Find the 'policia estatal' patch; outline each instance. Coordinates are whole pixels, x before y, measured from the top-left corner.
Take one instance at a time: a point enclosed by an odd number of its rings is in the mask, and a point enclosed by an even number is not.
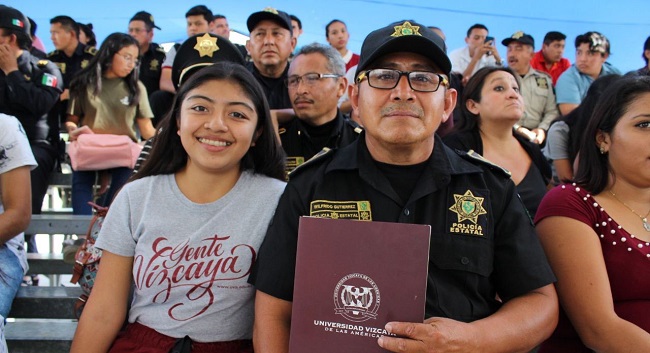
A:
[[[368,221],[372,221],[372,217],[370,203],[369,201],[340,201],[318,200],[310,202],[310,216],[323,218],[340,219],[348,219]]]
[[[468,190],[460,194],[453,193],[454,200],[450,200],[452,203],[449,208],[449,212],[447,218],[448,231],[454,234],[458,234],[478,236],[482,237],[486,236],[485,232],[487,228],[487,212],[484,206],[485,197],[487,197],[487,192]]]

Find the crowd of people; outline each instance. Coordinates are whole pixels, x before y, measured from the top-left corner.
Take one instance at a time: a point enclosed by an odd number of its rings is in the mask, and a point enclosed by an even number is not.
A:
[[[200,4],[186,11],[187,39],[166,51],[152,40],[158,25],[147,11],[136,12],[124,28],[102,40],[93,34],[92,26],[63,15],[50,19],[50,34],[55,50],[46,54],[34,33],[36,25],[17,9],[0,5],[0,352],[4,351],[3,323],[27,269],[25,251],[37,252],[33,235],[25,234],[30,214],[40,213],[50,174],[67,161],[65,147],[93,135],[124,137],[142,150],[136,162],[99,170],[79,168],[72,171],[72,213],[92,214],[91,202],[110,207],[96,245],[103,250],[100,269],[74,338],[71,352],[288,352],[300,216],[314,216],[314,205],[362,204],[373,212],[357,212],[356,220],[424,224],[432,226],[424,322],[389,322],[376,344],[392,352],[531,352],[650,352],[650,126],[650,36],[643,46],[644,67],[624,75],[607,61],[611,45],[604,34],[592,30],[574,38],[575,64],[563,57],[567,36],[554,30],[547,33],[538,52],[532,35],[519,30],[501,41],[507,53],[503,58],[486,25],[476,23],[467,30],[464,47],[448,51],[442,29],[406,19],[370,32],[357,55],[347,47],[350,36],[345,22],[335,18],[326,25],[323,43],[300,43],[302,23],[298,17],[270,7],[251,13],[246,22],[250,35],[245,46],[230,43],[228,19]]]

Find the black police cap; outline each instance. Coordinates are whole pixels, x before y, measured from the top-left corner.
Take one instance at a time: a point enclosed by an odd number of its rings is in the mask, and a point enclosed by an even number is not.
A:
[[[270,20],[277,23],[286,29],[287,29],[293,34],[291,19],[289,15],[285,12],[276,9],[271,7],[267,7],[261,11],[251,14],[247,20],[247,26],[250,33],[254,30],[258,23],[264,20]]]
[[[217,35],[208,33],[194,35],[188,38],[178,49],[172,67],[172,82],[176,88],[185,81],[191,72],[200,68],[222,61],[228,61],[239,64],[244,65],[245,61],[237,47],[227,39]]]
[[[532,46],[534,49],[534,40],[532,36],[521,31],[517,31],[510,37],[503,40],[502,39],[502,43],[505,47],[506,46],[513,42],[518,42],[523,44]]]
[[[410,52],[419,54],[433,61],[436,65],[444,74],[448,75],[451,70],[451,63],[446,53],[446,46],[444,40],[429,28],[413,21],[399,21],[391,24],[383,28],[371,32],[365,39],[362,45],[360,56],[360,60],[356,70],[355,77],[361,72],[367,69],[370,64],[379,58],[390,53],[401,52]]]
[[[155,28],[159,30],[161,30],[161,28],[155,25],[154,18],[151,14],[145,11],[139,11],[131,18],[129,22],[131,22],[137,20],[142,21],[149,26]]]
[[[19,11],[14,8],[4,5],[0,5],[0,28],[17,29],[15,30],[24,31],[28,35],[30,35],[30,24],[27,18]]]

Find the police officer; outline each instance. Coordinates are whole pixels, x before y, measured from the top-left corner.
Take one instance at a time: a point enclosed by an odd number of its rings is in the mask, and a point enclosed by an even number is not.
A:
[[[69,87],[71,82],[74,77],[81,69],[85,68],[96,53],[95,47],[88,47],[79,41],[79,26],[73,19],[68,16],[56,16],[50,20],[50,31],[53,44],[56,49],[48,54],[47,58],[57,65],[63,77],[63,84],[64,90],[60,97],[60,102],[53,109],[52,114],[58,118],[62,127],[67,119],[67,107],[69,96]]]
[[[534,40],[532,36],[521,31],[517,31],[510,37],[503,40],[502,44],[507,47],[507,54],[508,66],[521,77],[520,91],[524,99],[525,105],[524,115],[515,126],[516,131],[525,136],[532,142],[542,144],[545,140],[547,131],[551,124],[559,115],[552,83],[551,75],[533,69],[530,63],[534,55]]]
[[[140,53],[140,69],[139,78],[146,88],[149,97],[154,92],[159,90],[159,86],[162,66],[165,58],[165,52],[163,48],[156,43],[152,42],[154,34],[154,28],[160,30],[160,27],[156,26],[153,17],[150,13],[143,11],[139,11],[130,19],[128,27],[128,33],[138,41]]]
[[[54,168],[57,155],[57,149],[59,138],[58,124],[56,120],[48,122],[48,112],[58,100],[63,87],[61,74],[54,63],[32,56],[29,51],[32,43],[29,31],[29,22],[23,14],[14,8],[0,5],[0,112],[6,114],[15,116],[22,124],[29,140],[34,156],[38,164],[37,168],[31,171],[32,199],[32,214],[40,214],[43,199],[48,187],[50,173]],[[35,243],[32,238],[28,239],[30,252],[36,252]]]
[[[346,210],[333,216],[373,220],[431,225],[431,241],[424,323],[389,322],[385,329],[397,337],[381,336],[377,343],[384,349],[396,352],[450,351],[479,352],[489,347],[491,351],[529,351],[551,334],[557,321],[558,301],[552,284],[554,278],[529,219],[506,172],[475,155],[452,151],[434,134],[440,123],[450,117],[456,101],[456,91],[448,88],[447,77],[451,68],[442,39],[425,26],[409,21],[400,21],[370,33],[363,43],[354,87],[350,97],[353,107],[357,110],[365,130],[356,142],[313,159],[293,172],[269,228],[250,278],[257,290],[254,337],[255,351],[287,351],[291,315],[293,284],[299,216],[310,216],[316,210],[336,204]],[[353,212],[362,204],[365,212]]]
[[[291,172],[295,168],[311,158],[325,147],[330,148],[337,148],[345,146],[356,140],[361,130],[358,124],[344,117],[338,108],[337,103],[347,87],[347,81],[345,77],[345,65],[341,57],[336,50],[329,46],[314,43],[301,48],[290,64],[287,82],[289,95],[297,118],[282,126],[279,131],[282,146],[287,155],[287,172]]]
[[[251,57],[251,62],[247,63],[247,68],[251,71],[262,87],[266,95],[274,119],[282,123],[290,120],[294,115],[291,109],[291,102],[289,98],[286,83],[287,74],[289,66],[289,59],[295,47],[297,40],[293,37],[291,19],[287,13],[270,7],[261,10],[248,16],[247,23],[251,38],[246,42],[246,47]]]

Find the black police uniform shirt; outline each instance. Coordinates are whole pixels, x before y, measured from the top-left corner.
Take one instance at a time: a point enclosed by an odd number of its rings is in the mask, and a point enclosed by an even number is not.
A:
[[[20,121],[24,128],[30,143],[49,143],[58,141],[58,125],[55,121],[48,123],[48,112],[56,103],[63,88],[63,80],[60,72],[55,64],[50,61],[32,56],[29,51],[23,50],[22,54],[17,58],[18,70],[12,72],[7,75],[0,70],[0,112],[9,115],[13,115]]]
[[[249,280],[258,290],[283,300],[292,301],[299,216],[304,216],[431,225],[430,257],[427,282],[426,317],[438,316],[468,322],[484,318],[496,312],[502,304],[497,298],[497,294],[504,302],[552,283],[555,279],[534,231],[532,223],[516,194],[514,185],[505,171],[474,156],[455,152],[446,146],[436,136],[435,147],[408,200],[403,202],[376,166],[366,146],[363,132],[357,141],[343,148],[331,151],[313,159],[294,171],[281,198],[260,250]]]
[[[140,57],[140,67],[139,80],[143,83],[147,90],[148,96],[159,89],[159,85],[162,67],[165,57],[165,50],[156,43],[150,43],[148,50]]]
[[[288,88],[286,84],[286,80],[288,76],[289,65],[287,65],[282,75],[278,78],[270,78],[262,75],[252,62],[249,62],[245,64],[247,68],[253,75],[261,85],[267,98],[270,109],[283,109],[292,108],[291,102],[288,91]]]
[[[311,158],[325,147],[330,148],[339,148],[347,145],[356,140],[362,130],[357,123],[349,119],[345,118],[341,112],[337,110],[337,114],[334,120],[320,126],[310,126],[298,118],[293,119],[287,123],[280,126],[279,131],[282,146],[287,156],[286,165],[286,170],[288,173]]]
[[[48,53],[48,59],[57,65],[63,77],[63,85],[64,89],[69,89],[71,81],[81,70],[87,66],[94,56],[96,52],[95,47],[89,47],[81,43],[79,43],[72,56],[68,57],[63,51],[56,50]],[[62,129],[67,118],[68,104],[68,100],[67,100],[57,102],[57,103],[50,112],[50,121],[59,121],[59,125]]]
[[[70,88],[70,83],[74,77],[81,69],[85,68],[95,55],[96,51],[95,47],[89,47],[81,43],[79,43],[72,56],[68,57],[63,51],[56,50],[48,53],[48,59],[56,64],[61,72],[63,79],[64,88]]]

